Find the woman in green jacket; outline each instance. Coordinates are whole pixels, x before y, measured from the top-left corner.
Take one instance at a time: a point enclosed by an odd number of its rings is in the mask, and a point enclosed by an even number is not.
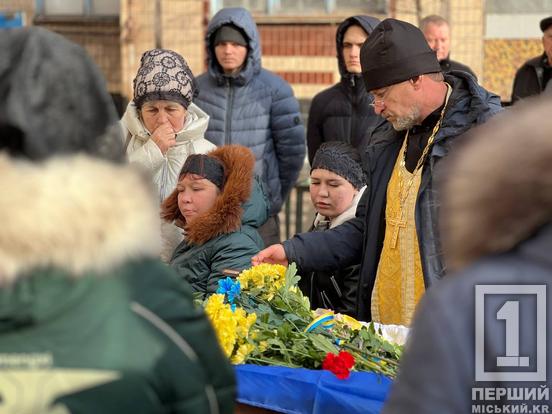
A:
[[[194,154],[189,156],[181,170],[177,187],[165,201],[162,208],[162,217],[169,222],[173,221],[184,229],[185,239],[176,249],[172,256],[170,263],[177,273],[190,283],[194,291],[209,294],[217,290],[219,280],[227,276],[234,276],[242,270],[251,266],[251,258],[264,247],[257,230],[268,218],[268,202],[259,184],[254,178],[254,156],[248,148],[238,145],[221,146],[207,154]]]

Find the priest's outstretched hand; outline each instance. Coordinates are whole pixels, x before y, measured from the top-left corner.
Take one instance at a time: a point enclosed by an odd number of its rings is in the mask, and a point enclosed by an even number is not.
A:
[[[275,244],[268,247],[261,251],[256,255],[252,257],[252,265],[258,265],[262,263],[276,264],[280,264],[286,266],[288,265],[288,260],[284,248],[282,244]]]

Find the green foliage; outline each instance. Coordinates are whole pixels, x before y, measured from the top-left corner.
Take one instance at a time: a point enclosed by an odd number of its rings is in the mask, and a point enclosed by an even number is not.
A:
[[[376,372],[394,378],[403,347],[385,341],[371,324],[362,324],[335,314],[333,328],[327,329],[320,326],[307,333],[306,328],[315,319],[308,300],[297,287],[297,282],[301,279],[297,276],[295,263],[287,268],[284,285],[268,300],[263,290],[254,287],[242,292],[235,300],[236,305],[243,308],[247,313],[255,313],[257,318],[253,328],[254,334],[249,340],[254,348],[246,359],[247,363],[319,369],[327,353],[337,353],[341,350],[347,350],[355,359],[355,370]]]

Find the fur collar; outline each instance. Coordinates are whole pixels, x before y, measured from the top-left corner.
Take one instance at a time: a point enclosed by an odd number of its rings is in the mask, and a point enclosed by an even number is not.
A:
[[[447,164],[448,168],[441,180],[443,186],[442,229],[441,233],[447,265],[454,270],[464,266],[483,256],[506,252],[531,236],[542,226],[552,221],[552,140],[550,134],[552,130],[552,101],[542,99],[529,99],[498,115],[482,126],[475,128],[465,140],[463,146],[453,151]]]
[[[61,268],[77,276],[87,271],[106,271],[132,258],[158,256],[160,247],[158,210],[150,188],[139,173],[127,165],[119,165],[82,155],[55,158],[43,163],[33,163],[14,160],[0,153],[0,187],[5,197],[0,197],[0,215],[3,219],[0,235],[0,285],[15,280],[18,276],[35,268],[52,266]]]
[[[225,167],[226,180],[223,190],[212,209],[200,216],[190,224],[185,226],[186,240],[193,244],[202,244],[215,237],[236,231],[241,225],[241,219],[243,211],[242,204],[250,197],[255,159],[251,151],[244,147],[235,145],[218,148],[208,154],[220,160]]]
[[[242,204],[248,200],[251,194],[255,159],[250,149],[239,145],[229,145],[220,147],[210,152],[209,156],[216,158],[225,166],[225,183],[223,191],[218,197],[214,205],[210,210],[199,216],[190,224],[186,224],[178,208],[178,192],[176,188],[163,204],[163,211],[162,216],[165,220],[183,224],[186,240],[191,244],[201,245],[216,237],[233,232],[239,229],[241,225],[243,209]]]

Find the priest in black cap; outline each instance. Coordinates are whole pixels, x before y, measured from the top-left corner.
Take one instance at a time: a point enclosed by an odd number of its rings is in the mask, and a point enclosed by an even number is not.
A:
[[[544,51],[541,55],[530,59],[523,64],[517,71],[514,79],[512,95],[512,104],[520,99],[539,94],[546,90],[548,91],[552,89],[552,84],[550,80],[552,77],[552,16],[540,20],[540,28],[543,33],[542,42]]]
[[[366,88],[375,97],[374,110],[385,119],[371,134],[365,156],[368,187],[359,205],[355,218],[333,229],[320,233],[300,234],[278,246],[272,246],[259,253],[254,261],[297,262],[301,275],[308,271],[334,269],[361,261],[358,314],[362,320],[372,320],[388,324],[409,324],[417,302],[428,286],[443,277],[445,271],[438,227],[439,192],[434,185],[435,168],[445,159],[454,141],[470,128],[485,121],[501,109],[499,97],[483,89],[472,76],[461,72],[443,75],[434,51],[430,49],[421,31],[409,23],[394,19],[385,19],[373,31],[361,48],[361,66]]]

